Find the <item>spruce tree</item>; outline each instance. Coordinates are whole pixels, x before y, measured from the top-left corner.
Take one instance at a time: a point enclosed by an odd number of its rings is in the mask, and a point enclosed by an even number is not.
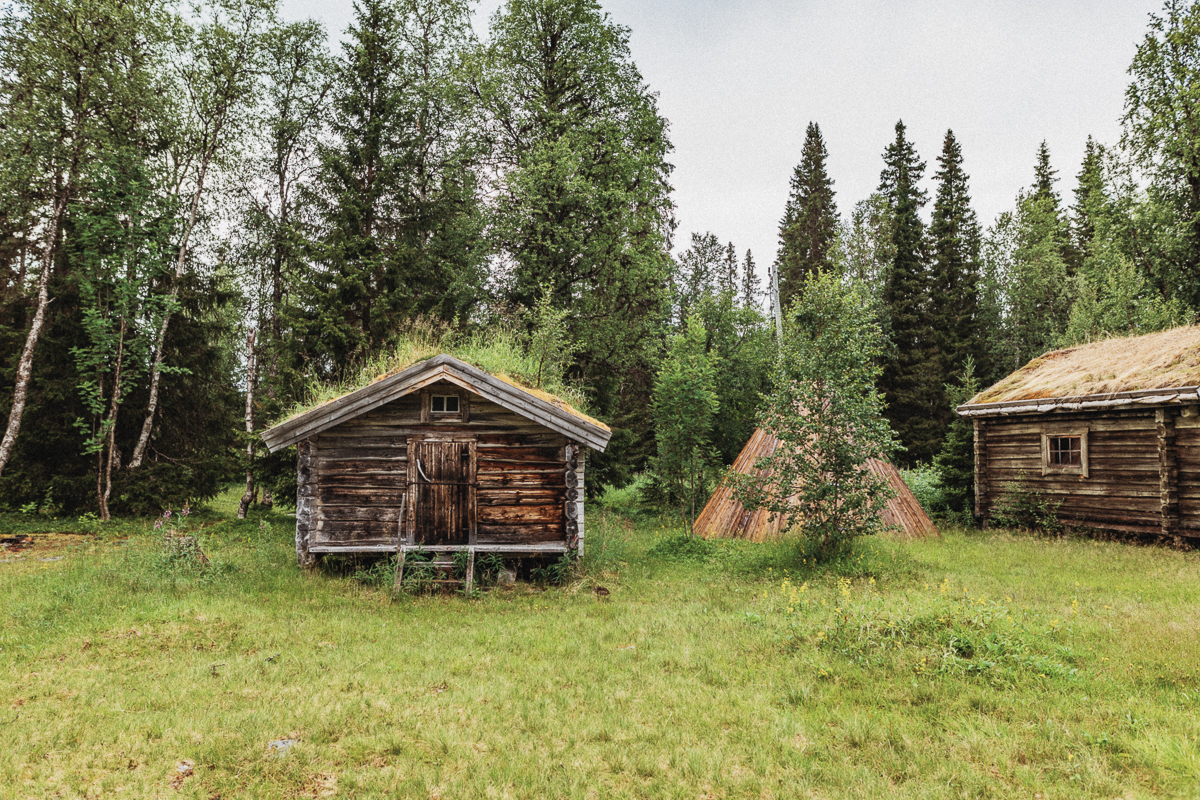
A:
[[[317,255],[322,267],[312,288],[310,335],[313,349],[337,367],[381,348],[404,319],[423,312],[448,319],[466,312],[482,281],[481,224],[473,177],[465,165],[472,159],[464,140],[463,84],[455,70],[467,47],[470,15],[464,3],[441,0],[363,0],[355,5],[355,16],[337,66],[327,142],[319,149],[320,164],[311,198],[321,218]]]
[[[490,197],[489,238],[506,270],[496,278],[501,298],[525,306],[547,281],[553,286],[555,306],[568,310],[571,338],[580,345],[572,375],[592,388],[598,413],[614,423],[614,439],[605,453],[595,457],[589,466],[596,479],[619,485],[641,466],[653,443],[652,424],[645,413],[664,323],[670,313],[671,238],[674,224],[669,178],[667,123],[631,57],[628,29],[613,22],[597,0],[508,0],[490,21],[491,41],[474,64],[475,83],[492,149],[486,168]]]
[[[1062,259],[1067,268],[1068,276],[1075,274],[1081,265],[1083,253],[1076,248],[1071,236],[1064,211],[1061,206],[1061,200],[1053,185],[1058,181],[1057,172],[1051,166],[1047,143],[1043,141],[1040,145],[1037,153],[1035,167],[1035,178],[1030,197],[1046,211],[1052,214],[1060,222],[1055,236]]]
[[[792,177],[790,194],[779,230],[780,248],[776,259],[781,303],[785,308],[800,290],[809,274],[832,267],[832,252],[837,234],[839,219],[834,198],[833,183],[826,170],[827,150],[818,126],[815,122],[809,122],[800,163],[796,166]]]
[[[956,416],[950,424],[942,446],[934,461],[941,479],[945,498],[950,510],[964,520],[972,519],[974,512],[974,428],[972,420]],[[981,389],[976,376],[974,360],[967,356],[955,384],[944,387],[951,407],[968,402]]]
[[[919,212],[928,200],[928,194],[918,186],[926,166],[907,137],[905,124],[901,121],[895,125],[896,139],[884,151],[885,168],[881,174],[880,192],[886,199],[892,215],[892,241],[895,251],[884,282],[883,300],[890,325],[892,349],[884,364],[880,383],[887,401],[887,416],[907,453],[900,460],[909,464],[928,461],[936,451],[940,438],[940,424],[929,416],[929,397],[937,393],[934,383],[937,363],[936,336],[929,317],[929,276],[924,228]]]
[[[1091,246],[1096,234],[1097,218],[1104,204],[1104,183],[1101,150],[1090,135],[1085,146],[1085,153],[1074,192],[1075,201],[1072,208],[1071,232],[1073,236],[1075,248],[1086,258],[1090,253]]]
[[[747,249],[742,267],[742,274],[740,286],[740,297],[742,306],[747,309],[758,309],[761,292],[761,279],[757,274],[751,250]]]
[[[930,229],[932,257],[930,318],[936,337],[938,374],[932,387],[930,411],[944,428],[952,422],[952,410],[942,387],[961,372],[966,361],[970,358],[977,363],[986,358],[986,350],[980,325],[979,296],[981,230],[971,204],[967,175],[963,170],[961,148],[952,131],[948,130],[938,162],[940,167],[934,178],[938,183]]]

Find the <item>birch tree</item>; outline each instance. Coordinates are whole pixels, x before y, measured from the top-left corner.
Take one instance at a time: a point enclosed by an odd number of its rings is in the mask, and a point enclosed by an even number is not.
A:
[[[193,233],[198,222],[211,171],[233,143],[237,142],[255,99],[264,38],[276,15],[273,0],[218,0],[204,10],[186,45],[186,54],[178,63],[178,86],[183,95],[182,118],[170,153],[175,172],[174,192],[183,210],[170,285],[163,303],[150,370],[149,398],[143,423],[129,466],[132,471],[142,464],[150,439],[159,400],[160,385],[165,363],[165,345],[172,316],[178,308],[178,296],[187,265]]]
[[[38,342],[50,302],[50,280],[62,246],[62,225],[69,206],[79,197],[84,166],[112,134],[109,116],[114,109],[134,108],[145,99],[140,70],[130,70],[130,56],[154,37],[162,15],[161,6],[141,0],[28,0],[9,9],[0,22],[0,103],[5,109],[5,129],[0,141],[6,171],[29,180],[36,201],[39,257],[33,315],[17,365],[7,426],[0,444],[0,474],[8,462],[21,427]]]

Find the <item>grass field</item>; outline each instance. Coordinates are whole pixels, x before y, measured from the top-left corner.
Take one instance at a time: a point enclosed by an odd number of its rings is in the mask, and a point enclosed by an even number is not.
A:
[[[1200,797],[1200,555],[1167,549],[1087,540],[958,531],[919,544],[867,541],[834,566],[816,570],[795,547],[726,543],[692,546],[655,523],[589,518],[590,556],[584,576],[562,588],[520,584],[477,596],[391,596],[384,587],[354,578],[353,569],[306,575],[295,569],[289,517],[271,513],[233,522],[230,497],[184,519],[213,562],[202,571],[168,558],[149,522],[123,523],[83,535],[93,524],[0,515],[0,530],[37,532],[33,548],[0,558],[0,797],[777,797]]]

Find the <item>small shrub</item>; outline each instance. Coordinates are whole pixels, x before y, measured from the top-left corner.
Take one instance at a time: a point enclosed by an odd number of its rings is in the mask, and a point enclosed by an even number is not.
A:
[[[948,511],[948,506],[945,489],[940,471],[932,464],[923,464],[911,469],[901,470],[901,474],[906,484],[926,512],[932,515],[941,515]]]
[[[630,483],[622,487],[606,485],[597,500],[597,505],[603,512],[621,517],[634,518],[641,512],[648,502],[647,493],[652,482],[651,476],[646,473],[638,473]]]
[[[1012,482],[1004,485],[1002,493],[992,507],[991,519],[994,524],[1001,526],[1057,534],[1062,532],[1063,526],[1057,515],[1062,503],[1051,500],[1047,494],[1041,490],[1028,488],[1019,482]]]
[[[360,584],[373,587],[384,587],[391,584],[394,580],[395,574],[395,561],[391,558],[376,560],[364,568],[358,568],[353,575],[353,579]]]
[[[477,584],[481,586],[491,586],[497,584],[505,570],[504,558],[498,553],[477,554],[475,569],[475,579]]]
[[[533,566],[530,573],[532,579],[537,583],[559,585],[563,584],[569,581],[575,573],[577,562],[572,552],[567,552],[562,554],[560,558],[555,561]]]
[[[717,546],[708,540],[682,532],[665,537],[648,550],[647,555],[653,558],[664,559],[675,561],[705,561],[717,554]]]
[[[434,554],[421,550],[407,551],[405,556],[404,569],[401,590],[410,593],[421,593],[431,591],[437,576],[437,569],[434,564]],[[395,563],[391,560],[394,578]]]

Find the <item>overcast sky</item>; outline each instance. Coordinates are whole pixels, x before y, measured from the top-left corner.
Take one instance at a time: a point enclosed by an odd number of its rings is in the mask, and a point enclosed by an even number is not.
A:
[[[829,169],[843,216],[878,186],[883,148],[893,139],[896,120],[902,119],[927,167],[925,186],[930,189],[945,131],[952,128],[962,147],[976,209],[985,227],[1013,204],[1018,189],[1031,183],[1036,149],[1045,139],[1060,178],[1059,192],[1070,195],[1088,134],[1104,144],[1118,141],[1128,65],[1147,28],[1148,14],[1162,8],[1161,0],[1040,0],[1036,2],[940,0],[601,0],[614,21],[631,29],[632,56],[669,122],[678,228],[675,251],[686,247],[691,233],[707,231],[752,252],[761,267],[775,259],[778,226],[808,121],[818,122],[829,149]],[[289,18],[316,17],[336,40],[351,22],[351,0],[283,0]],[[487,21],[503,0],[482,0],[477,7],[477,29],[484,36]]]

